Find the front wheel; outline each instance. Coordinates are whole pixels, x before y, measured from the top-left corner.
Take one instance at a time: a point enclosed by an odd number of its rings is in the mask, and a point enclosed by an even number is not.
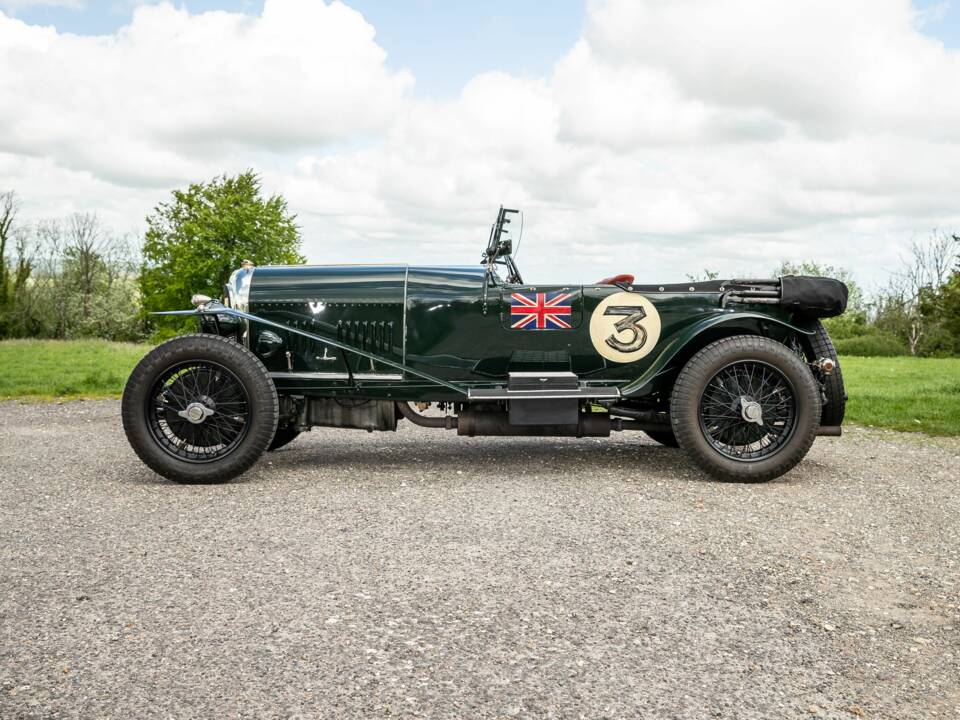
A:
[[[175,338],[160,345],[145,356],[134,369],[125,387],[122,400],[122,419],[128,441],[143,462],[160,475],[178,482],[223,482],[238,476],[250,468],[269,446],[275,435],[279,411],[275,387],[262,363],[246,348],[221,336],[195,334]]]
[[[278,427],[274,437],[267,449],[270,452],[277,450],[287,445],[299,436],[300,432],[295,426],[287,425]]]
[[[693,462],[718,479],[729,481],[762,482],[778,477],[793,468],[806,454],[813,442],[820,422],[821,406],[819,390],[811,371],[799,357],[782,344],[758,336],[735,336],[717,341],[699,351],[682,370],[674,386],[671,398],[671,423],[678,442]]]

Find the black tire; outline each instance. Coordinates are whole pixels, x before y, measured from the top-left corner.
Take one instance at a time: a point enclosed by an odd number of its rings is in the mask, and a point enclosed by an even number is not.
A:
[[[275,435],[279,411],[276,390],[265,368],[256,356],[240,344],[223,337],[207,334],[194,334],[175,338],[156,347],[137,364],[127,382],[122,399],[122,422],[129,442],[140,459],[155,472],[173,481],[184,483],[213,483],[227,481],[240,475],[250,468],[269,446]],[[183,419],[189,404],[208,408],[200,421]]]
[[[675,434],[671,429],[666,429],[662,430],[648,430],[644,433],[653,440],[663,446],[671,448],[679,448],[680,446]]]
[[[694,463],[718,480],[740,482],[763,482],[779,477],[794,467],[806,454],[814,441],[820,421],[821,403],[818,385],[808,366],[785,346],[767,338],[742,335],[722,339],[703,348],[687,363],[676,380],[671,397],[671,424],[680,446]],[[738,407],[736,397],[739,392],[744,403],[755,395],[766,399],[762,405],[768,425],[737,420]],[[767,384],[756,393],[752,383],[756,373],[764,383],[768,373],[773,391],[766,397]],[[729,437],[759,438],[751,442],[723,444],[716,437],[724,433]],[[727,417],[717,420],[707,412],[728,413]],[[742,388],[739,380],[731,382],[730,376],[745,378]],[[717,388],[728,395],[713,395]]]
[[[266,451],[270,452],[282,448],[298,437],[300,433],[295,427],[289,425],[278,427],[274,437]]]
[[[824,426],[838,426],[842,424],[845,413],[845,406],[847,398],[839,360],[835,347],[828,333],[821,322],[817,321],[814,328],[814,335],[808,337],[811,362],[827,357],[835,362],[835,370],[829,375],[820,374],[819,381],[822,387],[824,396],[820,424]]]

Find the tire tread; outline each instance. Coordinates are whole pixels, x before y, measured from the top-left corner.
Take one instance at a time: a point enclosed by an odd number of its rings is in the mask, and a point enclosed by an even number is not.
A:
[[[824,357],[828,357],[834,361],[836,366],[831,374],[822,378],[822,384],[827,402],[823,405],[820,424],[828,426],[837,426],[842,424],[845,414],[846,395],[842,372],[836,349],[826,329],[821,322],[817,321],[814,335],[808,337],[813,356],[810,360],[817,360]]]

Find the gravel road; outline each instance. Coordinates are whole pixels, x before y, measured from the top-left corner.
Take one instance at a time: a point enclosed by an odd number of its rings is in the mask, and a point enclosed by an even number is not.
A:
[[[179,486],[160,479],[139,463],[122,436],[117,401],[45,405],[0,404],[0,718],[317,718],[335,717],[956,718],[960,713],[960,500],[957,492],[960,443],[855,428],[842,439],[819,439],[804,464],[777,482],[753,486],[712,483],[686,465],[681,454],[625,433],[608,440],[458,438],[450,433],[404,427],[395,435],[316,429],[263,461],[239,481],[221,486]]]

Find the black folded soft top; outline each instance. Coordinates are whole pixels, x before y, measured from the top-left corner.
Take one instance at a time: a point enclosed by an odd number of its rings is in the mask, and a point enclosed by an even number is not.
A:
[[[848,298],[848,287],[842,282],[832,278],[805,276],[782,276],[781,281],[781,305],[798,314],[810,317],[833,317],[842,314],[846,309]]]

